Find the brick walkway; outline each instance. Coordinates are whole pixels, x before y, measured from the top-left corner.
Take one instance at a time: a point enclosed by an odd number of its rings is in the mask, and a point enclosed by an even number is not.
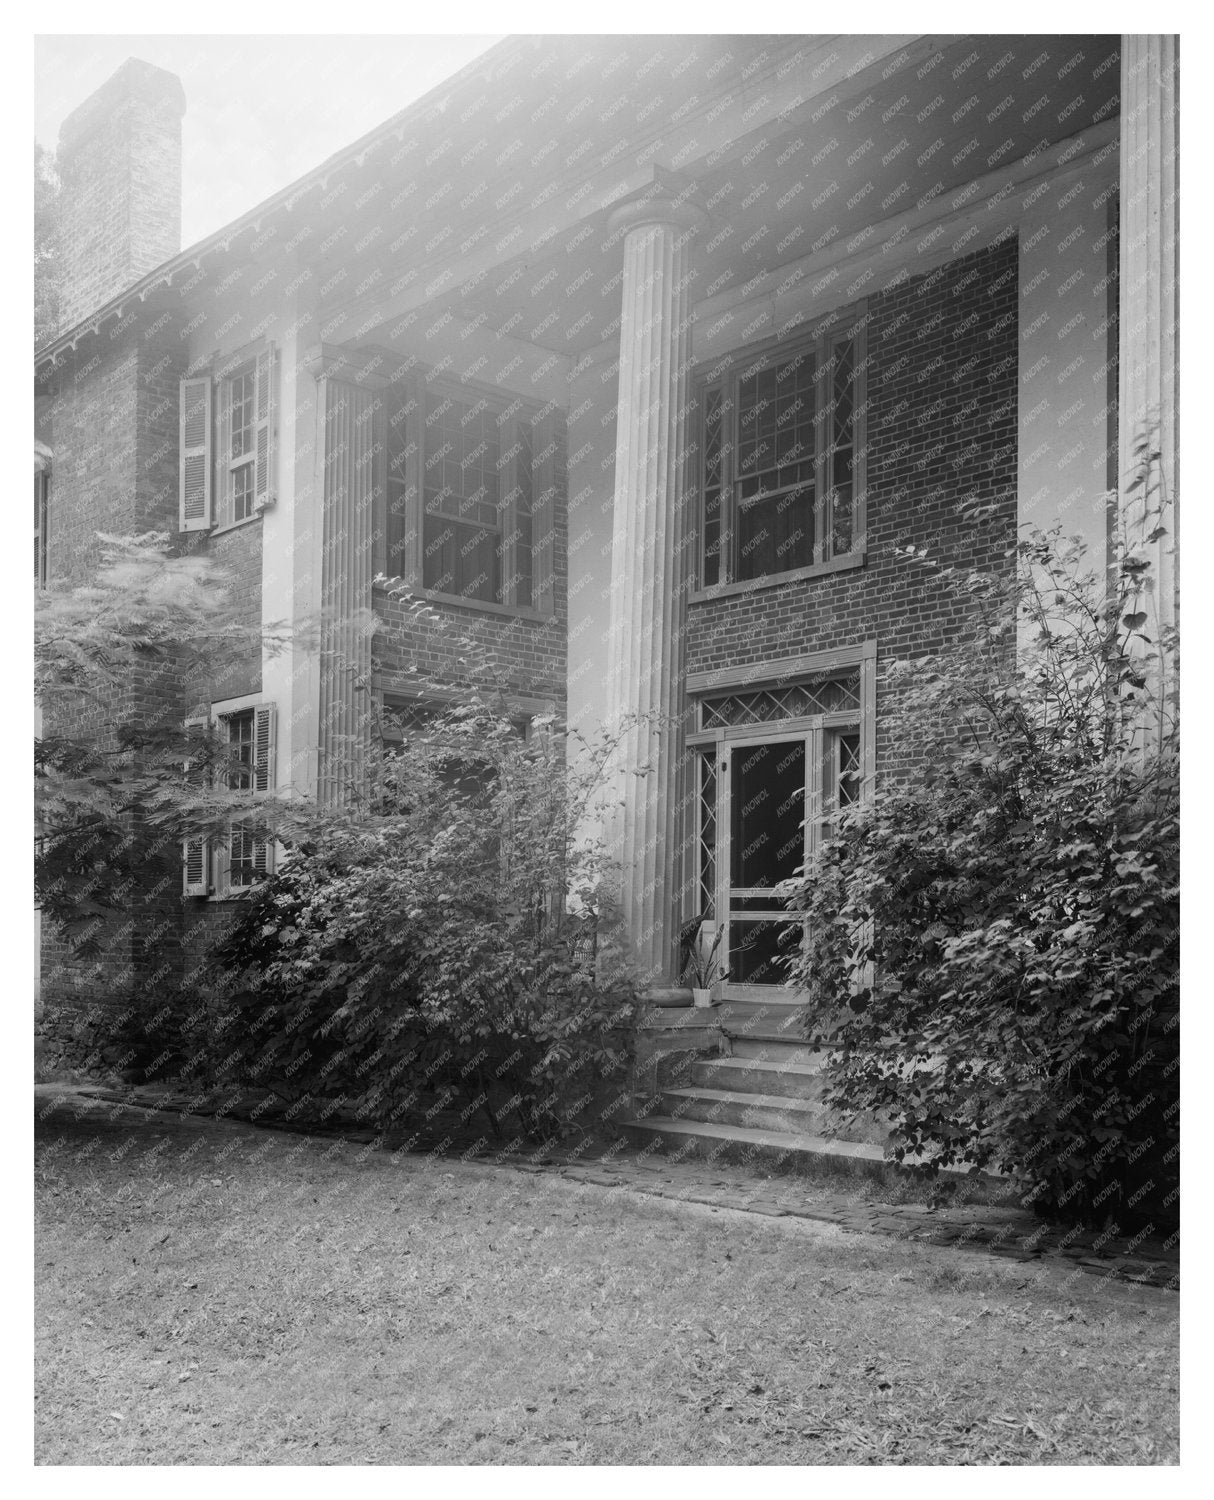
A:
[[[522,1142],[490,1143],[453,1117],[436,1116],[424,1136],[383,1139],[385,1149],[406,1149],[562,1177],[589,1186],[627,1189],[662,1198],[771,1217],[793,1217],[835,1225],[846,1232],[884,1234],[925,1244],[947,1246],[1023,1262],[1059,1261],[1090,1273],[1174,1291],[1179,1291],[1179,1236],[1123,1238],[1099,1230],[1069,1229],[1044,1223],[1020,1207],[983,1203],[945,1203],[938,1207],[857,1200],[858,1187],[849,1191],[803,1175],[761,1175],[745,1166],[638,1151],[622,1142],[540,1151]],[[265,1128],[292,1129],[365,1143],[381,1140],[376,1130],[336,1117],[330,1125],[293,1124],[289,1109],[265,1096],[192,1097],[172,1088],[42,1085],[38,1094],[60,1093],[142,1108],[238,1120]],[[881,1193],[880,1184],[866,1183],[865,1194]]]

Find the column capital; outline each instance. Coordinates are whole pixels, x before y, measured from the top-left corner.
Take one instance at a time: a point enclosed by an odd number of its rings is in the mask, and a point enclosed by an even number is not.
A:
[[[708,223],[708,216],[704,210],[692,203],[687,190],[675,191],[665,185],[655,185],[638,196],[617,204],[611,211],[608,222],[609,229],[613,235],[625,234],[635,229],[652,225],[686,229],[700,229]]]

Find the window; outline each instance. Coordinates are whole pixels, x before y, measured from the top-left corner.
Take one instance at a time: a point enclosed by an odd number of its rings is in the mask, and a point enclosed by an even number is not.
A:
[[[698,403],[702,514],[700,576],[701,587],[756,581],[775,575],[827,565],[862,554],[864,546],[864,349],[863,318],[842,323],[820,337],[792,348],[763,354],[701,385]]]
[[[34,476],[34,579],[36,588],[45,589],[47,582],[47,520],[49,485],[49,467],[36,456]]]
[[[275,499],[277,362],[273,346],[269,345],[231,361],[216,373],[204,371],[181,381],[180,420],[180,530],[185,531],[228,526],[251,519]]]
[[[429,388],[422,392],[411,383],[390,386],[386,407],[387,489],[386,565],[389,576],[416,576],[424,589],[450,597],[502,606],[535,607],[534,447],[530,413],[520,411],[518,401],[506,407],[486,397]],[[420,545],[420,564],[410,568],[410,538]],[[417,528],[415,498],[420,496],[421,525]]]
[[[232,707],[214,714],[213,720],[194,719],[186,726],[195,732],[198,749],[187,764],[187,778],[199,786],[209,781],[229,793],[245,794],[251,802],[275,788],[276,717],[273,705],[257,703]],[[256,820],[236,817],[220,837],[186,840],[184,848],[184,888],[186,895],[211,895],[222,898],[250,889],[274,870],[274,842]]]

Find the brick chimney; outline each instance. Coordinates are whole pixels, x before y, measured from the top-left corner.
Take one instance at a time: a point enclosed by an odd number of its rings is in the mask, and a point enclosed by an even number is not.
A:
[[[61,246],[63,270],[59,328],[66,330],[181,249],[181,125],[186,96],[177,75],[132,57],[64,121],[59,136],[57,164],[61,182]]]

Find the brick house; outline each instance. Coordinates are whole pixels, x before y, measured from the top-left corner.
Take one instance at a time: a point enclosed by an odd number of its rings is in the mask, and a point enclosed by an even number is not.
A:
[[[909,761],[888,731],[892,662],[945,652],[965,604],[936,563],[1002,568],[1020,522],[1062,520],[1102,560],[1135,433],[1154,412],[1172,482],[1176,476],[1176,40],[1170,36],[513,38],[203,243],[179,252],[181,84],[132,59],[64,124],[60,146],[65,218],[64,327],[35,357],[40,436],[53,455],[36,522],[36,567],[65,583],[88,578],[98,531],[165,529],[229,567],[251,621],[326,614],[320,649],[249,660],[239,679],[213,685],[208,711],[248,752],[265,784],[340,799],[381,711],[467,691],[460,665],[410,633],[399,598],[377,579],[398,580],[477,637],[519,715],[553,708],[583,728],[634,711],[672,715],[678,734],[635,733],[626,741],[621,809],[609,826],[636,961],[653,986],[652,1029],[703,1046],[752,1006],[778,1016],[766,887],[799,864],[835,808]],[[170,904],[179,945],[199,941],[270,855],[232,846],[191,864]],[[678,976],[677,930],[696,913],[723,929],[732,978],[711,1015],[695,1015]],[[72,962],[48,934],[42,972],[47,994],[72,991]],[[398,627],[380,656],[359,626],[368,611]],[[110,961],[139,987],[137,931]]]

